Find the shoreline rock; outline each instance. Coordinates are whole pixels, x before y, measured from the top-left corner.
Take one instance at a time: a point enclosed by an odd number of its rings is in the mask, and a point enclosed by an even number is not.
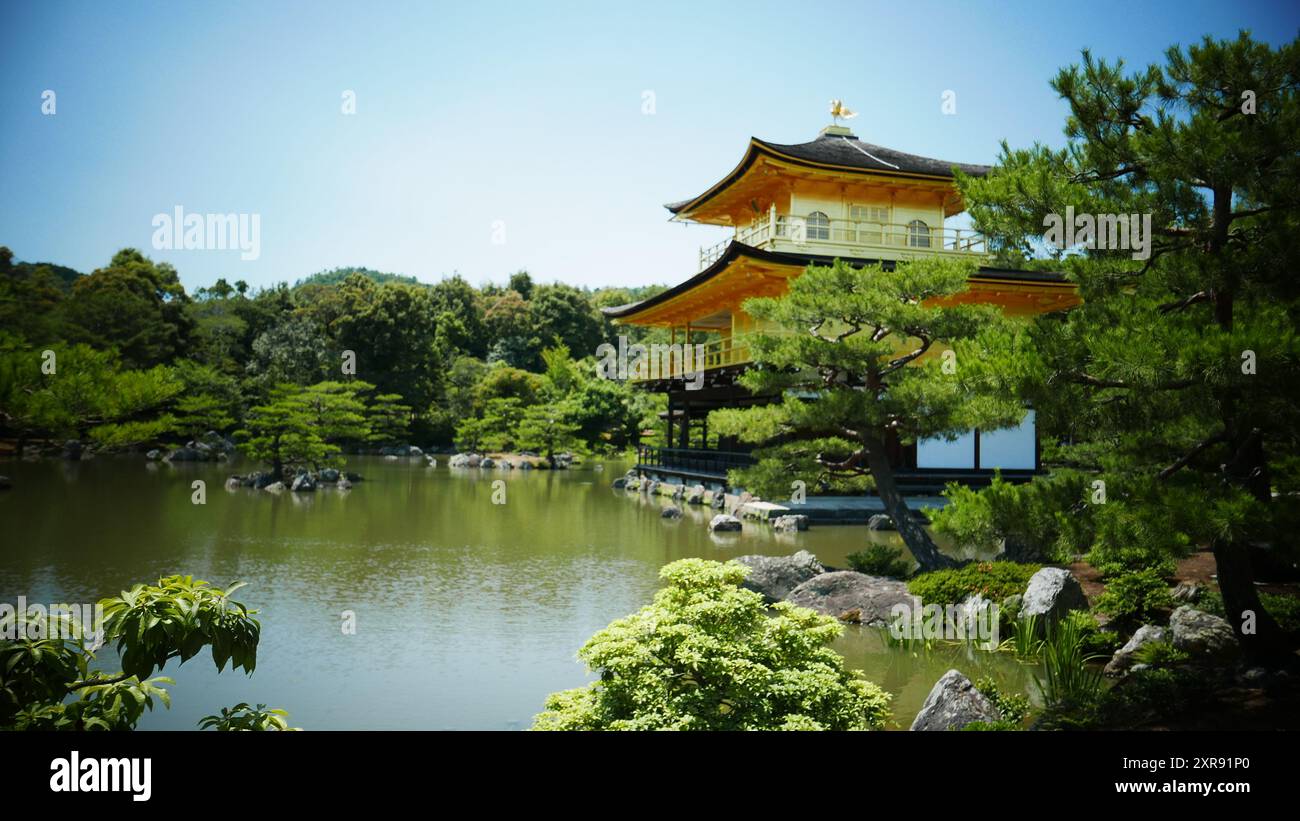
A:
[[[937,731],[958,730],[975,721],[992,722],[1001,720],[1001,715],[994,704],[974,686],[970,679],[955,669],[950,669],[935,683],[909,729],[913,731]]]

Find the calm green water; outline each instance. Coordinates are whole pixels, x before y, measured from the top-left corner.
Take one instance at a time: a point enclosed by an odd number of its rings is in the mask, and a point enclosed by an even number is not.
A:
[[[142,728],[194,728],[199,718],[226,704],[263,702],[288,709],[295,727],[344,729],[516,729],[528,727],[547,693],[591,680],[574,654],[591,633],[651,600],[661,565],[686,556],[722,560],[749,553],[784,555],[803,548],[836,567],[870,538],[893,538],[853,526],[824,527],[785,536],[748,523],[743,534],[709,534],[704,526],[712,512],[690,507],[680,522],[659,519],[659,503],[608,488],[627,466],[616,462],[562,472],[428,469],[422,461],[353,457],[348,467],[367,477],[351,490],[279,495],[222,488],[226,475],[250,469],[240,464],[149,464],[134,456],[77,463],[5,461],[0,471],[14,479],[14,489],[0,493],[0,602],[89,602],[162,575],[185,572],[221,585],[247,581],[237,597],[261,611],[263,634],[256,674],[217,673],[205,655],[163,672],[176,679],[172,709],[145,716]],[[905,729],[936,679],[952,666],[972,676],[991,674],[1008,690],[1024,690],[1031,671],[1007,656],[951,647],[916,656],[886,647],[882,631],[850,626],[837,647],[854,666],[895,695],[895,718]],[[195,478],[207,481],[207,504],[191,504],[191,483]],[[356,612],[357,635],[342,634],[341,612]],[[506,504],[492,504],[492,481],[505,480]]]

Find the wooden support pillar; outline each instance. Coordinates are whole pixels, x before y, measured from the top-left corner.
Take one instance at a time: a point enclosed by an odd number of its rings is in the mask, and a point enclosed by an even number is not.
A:
[[[690,447],[690,439],[689,441],[691,419],[689,402],[683,399],[682,410],[682,420],[680,430],[680,447],[686,449]]]

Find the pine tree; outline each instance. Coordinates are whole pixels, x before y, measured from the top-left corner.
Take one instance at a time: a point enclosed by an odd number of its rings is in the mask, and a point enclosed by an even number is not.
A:
[[[952,298],[964,291],[975,264],[925,258],[892,266],[854,267],[839,261],[828,267],[809,266],[782,297],[747,300],[744,310],[773,329],[755,336],[750,352],[757,365],[739,379],[755,395],[783,395],[781,402],[752,408],[715,411],[710,417],[711,428],[756,444],[779,438],[781,443],[757,450],[757,466],[734,474],[732,481],[775,499],[789,495],[792,481],[802,480],[808,488],[823,485],[862,489],[873,486],[914,558],[926,570],[956,564],[939,551],[922,525],[915,521],[897,485],[889,457],[890,447],[930,437],[953,437],[974,427],[1003,427],[1020,422],[1026,409],[1011,397],[975,390],[961,374],[966,358],[978,358],[985,339],[1007,334],[1013,326],[994,306],[963,304]]]
[[[1275,49],[1242,35],[1236,39],[1167,50],[1165,64],[1131,73],[1084,53],[1082,64],[1062,70],[1051,84],[1070,105],[1066,149],[1004,150],[999,166],[986,180],[958,178],[977,225],[1012,256],[1033,250],[1049,215],[1065,212],[1151,216],[1148,256],[1140,249],[1090,248],[1064,259],[1085,303],[1062,321],[1044,321],[1035,330],[1037,366],[1026,368],[1025,394],[1038,407],[1040,428],[1070,442],[1053,458],[1086,471],[1107,491],[1092,506],[1093,557],[1114,557],[1133,566],[1165,561],[1198,544],[1212,547],[1226,610],[1245,648],[1256,657],[1281,650],[1286,641],[1256,595],[1248,545],[1270,541],[1278,550],[1294,540],[1288,496],[1296,493],[1300,395],[1300,282],[1295,275],[1300,227],[1300,40]]]

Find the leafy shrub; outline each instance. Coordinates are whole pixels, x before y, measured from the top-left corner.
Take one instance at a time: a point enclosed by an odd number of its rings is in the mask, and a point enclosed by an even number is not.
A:
[[[1137,663],[1145,664],[1151,667],[1171,667],[1185,662],[1190,659],[1189,653],[1174,647],[1171,642],[1150,642],[1139,647],[1133,654],[1133,660]]]
[[[535,720],[534,730],[631,730],[654,729],[741,730],[760,729],[811,730],[854,730],[880,728],[888,714],[889,695],[844,666],[844,659],[828,645],[844,630],[837,620],[782,601],[770,617],[762,595],[739,587],[749,569],[737,564],[686,558],[663,567],[659,574],[665,583],[650,605],[596,633],[579,652],[579,656],[600,678],[587,686],[552,694]]]
[[[1165,611],[1172,609],[1174,604],[1167,582],[1158,572],[1150,568],[1122,573],[1107,581],[1106,588],[1096,602],[1096,609],[1113,617],[1118,624],[1128,627],[1134,627],[1154,621]]]
[[[866,549],[848,555],[847,559],[850,567],[855,571],[869,575],[902,579],[910,575],[912,568],[912,561],[904,556],[901,550],[882,544],[871,544]]]
[[[1118,632],[1101,629],[1096,619],[1090,612],[1079,610],[1070,612],[1066,618],[1074,622],[1080,634],[1082,645],[1082,652],[1089,657],[1097,657],[1113,655],[1114,651],[1123,644],[1123,638]]]
[[[1013,729],[1018,729],[1028,713],[1030,704],[1028,697],[1023,694],[1007,694],[1002,692],[993,678],[989,677],[984,677],[975,682],[976,689],[990,700],[999,712],[1002,722],[1010,723]]]
[[[939,570],[921,574],[908,581],[909,592],[920,597],[925,604],[959,604],[975,592],[994,602],[999,602],[1009,596],[1023,593],[1030,578],[1040,569],[1040,565],[998,561],[969,564],[959,568]]]
[[[953,482],[943,491],[950,504],[940,509],[927,510],[935,530],[951,537],[959,544],[987,552],[1005,548],[1008,558],[1064,561],[1076,552],[1081,552],[1093,543],[1091,509],[1082,504],[1088,485],[1087,478],[1080,473],[1059,471],[1024,484],[1005,482],[996,474],[989,486],[978,490]]]
[[[288,713],[282,709],[267,709],[266,704],[258,704],[255,708],[244,702],[232,707],[222,709],[220,715],[208,715],[199,722],[200,729],[214,728],[218,731],[285,731],[299,728],[289,728],[286,719]]]

